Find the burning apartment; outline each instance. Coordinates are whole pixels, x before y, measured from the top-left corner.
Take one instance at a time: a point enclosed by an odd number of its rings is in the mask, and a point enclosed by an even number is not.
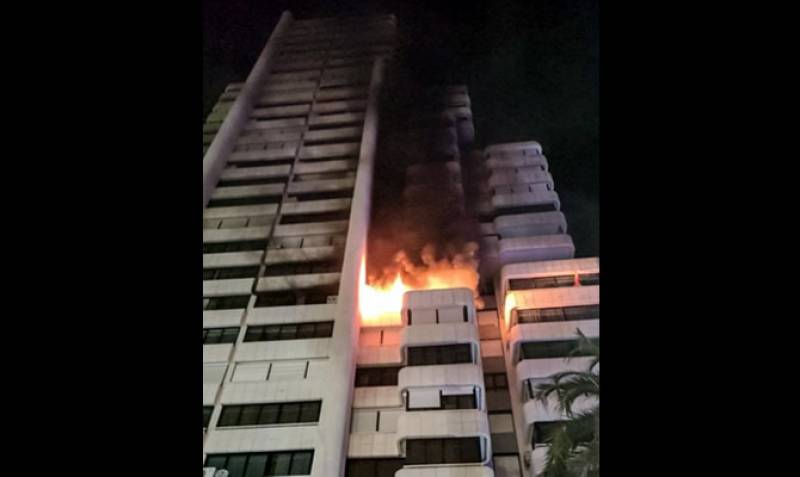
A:
[[[587,358],[564,359],[576,345],[576,328],[589,337],[599,338],[599,259],[577,258],[542,147],[533,141],[476,148],[469,91],[464,85],[430,84],[403,75],[409,58],[395,17],[299,20],[284,14],[245,82],[228,86],[204,126],[203,337],[204,476],[226,470],[229,477],[295,475],[325,476],[472,477],[540,475],[548,447],[541,437],[550,425],[565,418],[532,397],[533,386],[554,372],[584,365]]]

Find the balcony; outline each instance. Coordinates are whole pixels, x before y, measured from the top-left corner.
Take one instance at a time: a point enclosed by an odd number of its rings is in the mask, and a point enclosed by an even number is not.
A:
[[[480,345],[480,336],[475,322],[452,322],[450,323],[426,324],[416,324],[404,327],[401,333],[400,343],[401,353],[404,353],[406,348],[410,346],[425,346],[464,343],[468,343],[472,344],[476,347]]]
[[[457,465],[443,465],[420,467],[410,467],[404,468],[395,473],[395,477],[495,477],[492,468],[481,465]]]
[[[570,259],[574,256],[575,248],[571,236],[565,234],[545,235],[529,237],[504,238],[498,242],[498,253],[500,262],[504,265],[511,263],[537,261]]]
[[[480,365],[468,363],[455,364],[422,366],[408,366],[401,369],[398,374],[398,389],[401,393],[411,388],[458,386],[478,386],[483,390],[483,370]]]

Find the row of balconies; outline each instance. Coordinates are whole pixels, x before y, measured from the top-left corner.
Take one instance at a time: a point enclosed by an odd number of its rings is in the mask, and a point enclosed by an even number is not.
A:
[[[362,422],[350,436],[349,458],[402,457],[408,454],[407,444],[410,440],[416,443],[437,439],[475,438],[479,440],[481,451],[480,462],[449,464],[438,462],[434,464],[414,465],[405,462],[405,467],[394,475],[404,476],[443,475],[494,475],[491,468],[485,466],[491,461],[491,448],[489,422],[486,412],[486,395],[480,358],[480,339],[471,290],[454,289],[405,293],[402,313],[404,326],[379,329],[362,328],[358,360],[359,366],[400,365],[408,362],[408,348],[440,345],[468,344],[472,358],[470,363],[403,366],[397,373],[397,386],[356,387],[353,407],[358,416],[371,416],[370,409],[394,410],[387,413],[397,421],[385,424],[385,411],[381,413],[375,432]],[[458,399],[469,396],[476,408],[439,410],[448,396]]]

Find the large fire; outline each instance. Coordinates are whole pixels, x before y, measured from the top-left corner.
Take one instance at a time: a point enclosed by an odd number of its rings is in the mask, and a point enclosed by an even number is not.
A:
[[[477,270],[477,261],[474,257],[477,247],[468,249],[467,253],[457,255],[452,259],[434,260],[432,252],[423,254],[423,265],[414,265],[401,251],[395,259],[396,267],[384,271],[380,278],[367,277],[366,268],[366,257],[362,257],[360,276],[359,305],[362,326],[385,326],[400,325],[403,294],[411,290],[422,290],[464,287],[472,290],[476,300],[476,306],[481,307],[482,303],[477,292],[479,276]]]

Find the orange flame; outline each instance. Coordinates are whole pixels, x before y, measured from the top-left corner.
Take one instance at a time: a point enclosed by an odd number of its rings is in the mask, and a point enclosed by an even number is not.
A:
[[[426,259],[424,266],[413,266],[401,252],[396,259],[401,267],[391,271],[385,271],[381,280],[368,284],[366,273],[366,256],[362,257],[359,287],[359,308],[361,316],[361,326],[394,326],[402,324],[401,313],[403,296],[407,291],[458,288],[464,287],[473,290],[477,308],[482,308],[482,301],[477,291],[478,281],[477,262],[471,259],[462,258],[452,261],[446,259],[438,261]]]

